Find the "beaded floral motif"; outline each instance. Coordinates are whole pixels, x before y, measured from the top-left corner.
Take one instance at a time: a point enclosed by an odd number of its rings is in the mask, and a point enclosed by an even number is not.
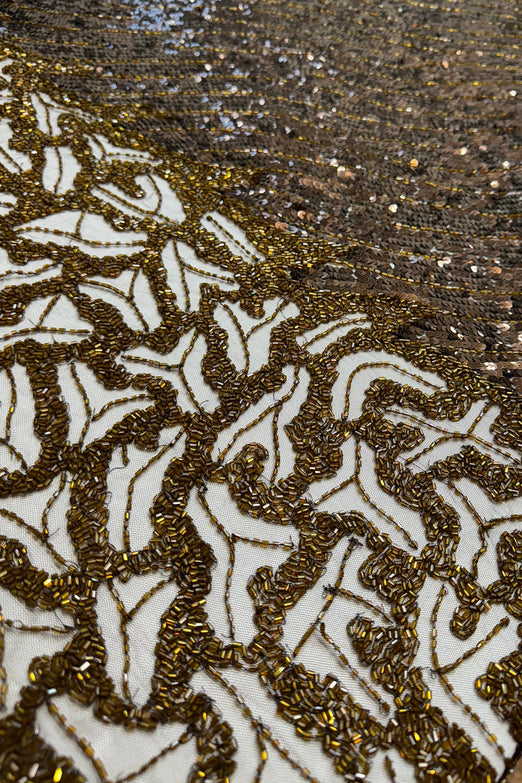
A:
[[[520,619],[519,526],[514,503],[520,496],[520,400],[437,351],[396,338],[397,327],[429,313],[420,305],[382,296],[326,293],[300,284],[302,265],[314,268],[331,260],[327,246],[292,239],[254,220],[225,196],[234,172],[214,170],[146,146],[123,130],[124,117],[101,115],[40,83],[37,66],[14,52],[2,67],[1,277],[2,509],[0,589],[5,640],[27,634],[43,640],[27,671],[7,653],[0,677],[8,713],[0,723],[2,776],[7,780],[161,780],[161,762],[179,765],[189,780],[244,779],[244,760],[228,714],[234,706],[255,742],[250,779],[260,781],[291,774],[316,781],[325,769],[344,780],[396,779],[395,766],[412,779],[494,781],[520,740],[520,652],[513,628]],[[171,732],[159,752],[126,773],[96,751],[94,740],[101,724],[134,732]],[[487,658],[472,689],[489,709],[487,722],[462,698],[458,673]],[[272,727],[245,694],[256,690],[277,708]],[[305,765],[301,739],[322,750]],[[54,735],[74,738],[70,754],[59,751]],[[93,740],[77,729],[71,714],[92,728]]]

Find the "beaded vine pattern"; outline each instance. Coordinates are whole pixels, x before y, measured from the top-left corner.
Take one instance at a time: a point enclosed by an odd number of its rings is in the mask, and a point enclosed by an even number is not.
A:
[[[458,672],[502,638],[505,651],[476,672],[473,688],[499,724],[507,724],[512,742],[522,741],[522,647],[515,635],[522,616],[522,530],[513,503],[521,496],[521,404],[516,395],[428,346],[397,338],[397,329],[431,313],[426,304],[382,295],[325,292],[302,284],[302,272],[333,262],[328,244],[290,237],[252,217],[226,194],[241,173],[197,164],[125,132],[125,112],[88,106],[42,82],[36,64],[14,49],[1,63],[0,122],[1,351],[0,598],[0,653],[8,637],[54,637],[60,649],[33,658],[7,715],[0,720],[0,768],[3,781],[85,781],[73,760],[52,747],[37,729],[43,711],[73,743],[96,781],[150,779],[161,760],[193,747],[187,780],[237,780],[238,741],[224,711],[197,679],[203,676],[237,705],[259,751],[252,780],[265,780],[273,756],[304,780],[318,779],[257,714],[237,683],[247,674],[276,706],[277,716],[303,741],[319,745],[330,762],[332,779],[371,780],[378,756],[390,781],[396,780],[394,753],[419,781],[495,780],[510,756],[488,724],[458,692]],[[89,740],[70,723],[63,705],[73,704],[100,725],[154,733],[166,725],[181,727],[178,738],[132,773],[113,777]],[[134,626],[156,606],[149,688],[138,697],[133,687]],[[319,649],[338,674],[321,674],[308,664],[307,649]],[[153,468],[162,478],[144,510],[138,489]],[[442,626],[461,652],[448,662],[438,652]],[[6,705],[16,679],[5,665],[0,670],[2,703]],[[120,672],[110,662],[110,635],[122,640]],[[128,585],[147,585],[131,607],[124,597]],[[45,621],[31,623],[9,613],[17,605]],[[104,606],[111,605],[118,624],[104,634]],[[429,635],[429,666],[419,661],[421,641]],[[496,558],[498,578],[488,579],[484,563]],[[465,523],[474,546],[461,553]],[[487,499],[488,516],[477,507],[474,495]],[[449,718],[442,707],[444,695],[454,705]],[[426,616],[426,585],[434,595]],[[240,586],[237,573],[251,570]]]

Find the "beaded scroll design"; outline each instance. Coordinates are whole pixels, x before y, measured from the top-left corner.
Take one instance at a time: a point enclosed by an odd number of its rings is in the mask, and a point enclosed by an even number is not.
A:
[[[521,406],[518,397],[433,348],[397,338],[399,328],[429,314],[426,304],[381,295],[323,292],[303,285],[302,272],[331,261],[327,243],[301,241],[260,223],[225,195],[239,172],[202,166],[152,146],[125,130],[125,111],[96,109],[57,92],[19,50],[0,60],[0,262],[1,396],[0,551],[1,657],[0,779],[7,781],[256,781],[495,781],[501,776],[522,737],[522,621]]]

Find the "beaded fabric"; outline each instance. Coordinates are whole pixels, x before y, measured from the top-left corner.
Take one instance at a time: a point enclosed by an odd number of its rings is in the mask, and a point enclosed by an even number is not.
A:
[[[135,130],[140,109],[90,102],[46,79],[54,65],[11,44],[0,59],[0,263],[0,453],[0,548],[1,662],[0,779],[11,782],[159,781],[432,781],[503,781],[519,755],[522,738],[522,563],[521,465],[522,401],[515,391],[433,346],[408,337],[407,329],[438,314],[432,303],[379,291],[323,291],[309,280],[343,263],[331,242],[281,231],[236,198],[246,172],[239,167],[206,163],[153,143]]]
[[[319,284],[353,290],[399,291],[437,305],[437,314],[403,328],[405,336],[444,346],[465,361],[522,389],[521,333],[520,194],[518,93],[519,16],[516,1],[398,0],[311,0],[290,3],[284,0],[54,0],[2,0],[0,13],[6,41],[15,40],[34,53],[53,55],[47,74],[56,83],[105,105],[125,105],[132,109],[124,123],[172,149],[183,151],[200,161],[234,164],[244,171],[233,193],[271,223],[302,236],[321,236],[336,244],[339,266],[316,269],[313,277]]]

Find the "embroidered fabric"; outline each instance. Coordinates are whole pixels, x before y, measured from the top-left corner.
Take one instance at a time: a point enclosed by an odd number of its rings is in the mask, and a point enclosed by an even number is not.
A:
[[[0,545],[1,673],[0,769],[3,781],[259,781],[499,781],[522,741],[521,401],[515,392],[433,347],[404,337],[404,330],[434,312],[431,305],[383,293],[320,290],[306,282],[309,275],[339,262],[329,243],[290,235],[263,221],[233,197],[244,173],[231,167],[206,165],[154,144],[126,126],[126,110],[88,103],[45,80],[48,66],[13,46],[0,62],[1,403]]]

